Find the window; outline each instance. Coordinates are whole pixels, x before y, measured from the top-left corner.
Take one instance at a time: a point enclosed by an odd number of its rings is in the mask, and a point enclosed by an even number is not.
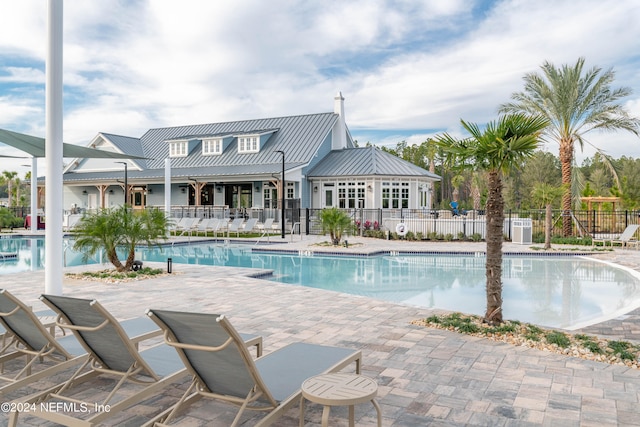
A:
[[[382,208],[391,208],[395,209],[402,208],[409,208],[409,182],[382,182]]]
[[[187,156],[187,152],[188,142],[186,141],[176,141],[170,143],[170,157],[183,157]]]
[[[364,208],[365,204],[365,182],[338,182],[338,207],[343,209],[348,208],[352,209],[355,208]]]
[[[247,136],[245,137],[238,137],[238,153],[255,153],[259,152],[258,136]]]
[[[202,142],[202,155],[217,155],[222,154],[222,148],[223,146],[221,138],[217,138],[213,139],[204,139]]]
[[[294,189],[295,191],[294,183],[290,182],[288,182],[286,186],[287,187],[286,189],[287,199],[293,199],[294,197]]]

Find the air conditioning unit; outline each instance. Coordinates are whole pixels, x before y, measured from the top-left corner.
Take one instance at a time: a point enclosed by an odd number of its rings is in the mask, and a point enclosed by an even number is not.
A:
[[[524,244],[532,244],[532,224],[530,219],[528,220],[513,220],[512,241],[513,243]]]

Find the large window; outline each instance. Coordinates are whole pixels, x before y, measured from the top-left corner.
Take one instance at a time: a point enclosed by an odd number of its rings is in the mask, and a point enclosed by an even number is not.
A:
[[[338,182],[338,208],[365,208],[365,182]]]
[[[222,154],[222,146],[223,146],[221,138],[217,138],[213,139],[204,139],[202,142],[202,155],[217,155]]]
[[[170,157],[183,157],[187,156],[188,141],[174,141],[169,144],[170,150]]]
[[[393,208],[391,209],[405,208],[409,207],[409,182],[382,182],[382,208]]]
[[[238,153],[255,153],[259,151],[258,136],[247,136],[245,137],[238,137]]]

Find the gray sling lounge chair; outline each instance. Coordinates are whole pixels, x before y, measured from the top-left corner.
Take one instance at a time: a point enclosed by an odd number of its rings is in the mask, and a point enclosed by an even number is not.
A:
[[[49,295],[42,295],[41,300],[59,314],[57,326],[71,330],[78,341],[88,354],[83,363],[67,381],[43,391],[31,395],[17,401],[21,403],[38,404],[51,401],[79,405],[85,404],[89,408],[110,406],[108,411],[89,412],[84,414],[43,411],[41,406],[36,406],[36,411],[29,411],[29,416],[34,416],[68,426],[93,426],[137,403],[156,395],[161,389],[185,376],[187,372],[175,351],[171,347],[161,344],[139,352],[136,345],[127,335],[120,323],[101,305],[95,300],[81,299]],[[75,387],[99,375],[109,375],[121,378],[103,401],[99,403],[94,396],[91,401],[83,401],[80,397],[72,395]],[[127,381],[140,385],[141,389],[134,393],[129,391],[119,400],[114,399],[122,387]],[[8,426],[17,426],[19,412],[11,412]],[[250,336],[249,345],[256,345],[261,352],[261,337]],[[16,405],[16,408],[29,408],[29,405]],[[84,416],[78,419],[72,415]]]
[[[270,425],[291,407],[300,401],[302,382],[309,377],[328,372],[335,372],[356,361],[356,373],[360,371],[361,352],[356,350],[295,342],[254,361],[250,356],[240,336],[224,316],[157,310],[147,310],[148,315],[165,331],[165,342],[176,349],[189,372],[193,377],[192,384],[177,404],[163,412],[144,426],[163,425],[189,405],[203,397],[213,398],[241,406],[231,426],[237,426],[245,409],[268,412],[266,416],[258,422],[258,426]]]
[[[77,425],[95,425],[138,402],[151,396],[160,389],[184,376],[186,371],[170,347],[161,345],[139,352],[118,321],[95,300],[85,300],[58,296],[42,295],[41,300],[59,313],[58,326],[71,330],[78,341],[89,355],[68,380],[63,383],[18,400],[22,403],[36,403],[29,412],[29,416],[34,416],[70,426]],[[98,402],[95,398],[90,402],[72,397],[67,394],[78,385],[92,379],[101,374],[110,375],[121,378],[102,402]],[[51,401],[85,406],[94,409],[96,404],[109,407],[109,411],[90,411],[77,413],[53,412],[42,410],[41,403]],[[127,380],[141,385],[143,389],[136,393],[130,394],[116,401],[113,399]],[[9,426],[17,426],[19,412],[11,412]],[[29,408],[29,405],[17,405],[16,408]],[[79,419],[73,415],[87,416]]]
[[[0,324],[6,331],[0,354],[0,363],[24,356],[26,360],[23,367],[9,373],[4,373],[0,378],[0,394],[6,394],[80,363],[86,358],[86,352],[76,338],[72,335],[56,338],[46,326],[42,324],[30,308],[6,290],[0,290]],[[135,344],[161,334],[161,330],[145,316],[121,323]]]

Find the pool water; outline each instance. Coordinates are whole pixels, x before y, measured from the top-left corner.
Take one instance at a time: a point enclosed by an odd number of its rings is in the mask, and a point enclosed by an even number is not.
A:
[[[145,261],[165,262],[171,256],[173,263],[246,267],[274,270],[272,280],[288,284],[318,288],[424,307],[438,308],[482,315],[485,309],[485,256],[445,255],[373,256],[369,257],[325,256],[303,256],[270,252],[254,252],[249,245],[230,246],[207,244],[193,244],[170,247],[141,249],[135,258]],[[503,303],[504,317],[545,326],[572,329],[624,313],[640,305],[640,280],[635,272],[582,257],[520,257],[506,256],[503,261]],[[41,268],[44,257],[44,243],[42,239],[10,239],[17,241],[10,243],[5,239],[0,241],[0,252],[18,252],[18,260],[0,263],[0,274]],[[82,264],[82,255],[66,249],[65,258],[68,266]]]

